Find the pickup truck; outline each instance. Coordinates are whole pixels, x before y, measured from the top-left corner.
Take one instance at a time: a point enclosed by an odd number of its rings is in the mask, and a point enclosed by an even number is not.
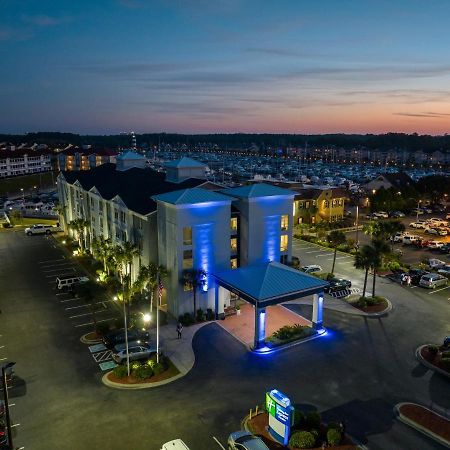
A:
[[[25,229],[25,234],[29,236],[34,235],[42,234],[46,234],[48,235],[56,232],[61,231],[61,228],[56,226],[39,224],[35,224]]]

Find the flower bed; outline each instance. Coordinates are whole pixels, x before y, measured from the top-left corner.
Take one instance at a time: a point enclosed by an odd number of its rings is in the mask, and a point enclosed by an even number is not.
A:
[[[284,326],[279,329],[266,339],[266,345],[271,348],[286,344],[291,342],[309,337],[317,333],[317,332],[310,327],[297,324],[290,326]]]
[[[398,410],[400,414],[410,421],[437,436],[445,441],[450,442],[450,421],[428,409],[419,405],[410,403],[406,403],[399,406]]]
[[[450,376],[450,348],[442,346],[432,345],[421,347],[420,354],[426,361],[449,374]]]
[[[132,363],[130,376],[127,376],[127,369],[126,365],[117,366],[115,369],[107,374],[108,381],[125,385],[132,385],[158,382],[169,379],[179,374],[180,372],[168,357],[162,356],[160,364],[156,363],[154,356],[147,362],[142,364],[138,363]]]
[[[270,450],[280,450],[282,449],[297,450],[300,448],[291,446],[286,447],[274,441],[267,431],[268,425],[268,413],[263,412],[248,420],[247,426],[252,433],[261,437]],[[319,450],[321,449],[321,441],[326,439],[327,431],[331,428],[320,422],[316,440],[313,447],[303,447]],[[348,437],[349,436],[344,435],[340,443],[333,446],[328,444],[326,448],[332,448],[338,450],[356,450],[357,448]],[[300,429],[292,432],[291,438],[292,440],[292,435],[297,432],[301,432]],[[310,432],[304,430],[307,434]],[[330,427],[334,429],[333,425]]]
[[[369,313],[378,313],[382,312],[387,309],[389,305],[387,301],[384,297],[377,297],[379,296],[371,297],[362,297],[362,296],[356,299],[351,297],[348,301],[352,306],[364,312]]]

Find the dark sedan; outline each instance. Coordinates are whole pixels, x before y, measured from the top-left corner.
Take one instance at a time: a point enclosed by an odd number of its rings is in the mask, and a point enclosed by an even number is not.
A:
[[[419,284],[419,282],[422,276],[427,274],[430,273],[426,271],[421,269],[410,269],[408,273],[406,274],[409,275],[411,278],[411,283],[418,286]]]
[[[112,349],[115,345],[120,344],[125,342],[125,332],[123,328],[119,330],[115,330],[108,333],[103,336],[102,340],[105,346]],[[149,333],[144,331],[133,329],[129,329],[127,335],[129,343],[130,342],[148,343],[149,339]]]
[[[350,289],[352,285],[351,281],[344,279],[334,278],[327,280],[330,284],[326,287],[324,289],[325,292],[328,293],[340,291]]]
[[[441,253],[446,254],[450,254],[450,243],[446,243],[448,244],[445,244],[441,247],[437,250]]]

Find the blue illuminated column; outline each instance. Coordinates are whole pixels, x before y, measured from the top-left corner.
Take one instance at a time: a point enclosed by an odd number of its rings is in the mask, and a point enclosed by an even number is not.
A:
[[[317,330],[321,330],[323,328],[322,324],[323,320],[323,302],[324,296],[323,292],[319,292],[321,293],[315,294],[313,296],[313,306],[312,321],[313,329]]]
[[[266,312],[265,308],[259,308],[256,304],[255,309],[255,326],[254,345],[254,349],[258,349],[265,346],[265,340],[266,318]]]

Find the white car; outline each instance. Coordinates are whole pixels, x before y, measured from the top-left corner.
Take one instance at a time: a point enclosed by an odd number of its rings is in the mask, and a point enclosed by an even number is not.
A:
[[[448,264],[446,264],[446,265],[439,269],[438,272],[438,273],[447,277],[447,278],[450,277],[450,265]]]
[[[399,232],[394,235],[392,240],[397,243],[398,242],[403,242],[403,237],[409,235],[409,233],[408,233]]]
[[[59,227],[48,225],[38,224],[36,224],[29,227],[24,230],[26,235],[31,236],[31,235],[46,234],[48,235],[55,232],[60,231],[61,231],[61,228]]]
[[[446,229],[442,228],[437,228],[438,235],[441,236],[447,236],[448,232]]]
[[[432,258],[428,260],[428,266],[432,269],[438,269],[442,268],[446,266],[446,262],[443,261],[438,259]]]
[[[424,232],[428,234],[438,235],[439,233],[437,228],[433,228],[430,227],[426,228]]]
[[[161,450],[189,450],[189,449],[185,443],[180,439],[176,439],[166,443],[162,446]]]
[[[133,361],[150,358],[152,355],[156,354],[156,348],[152,348],[139,345],[138,346],[128,347],[129,361]],[[112,358],[117,364],[121,364],[127,361],[126,349],[112,354]]]
[[[419,240],[419,237],[414,235],[404,235],[402,239],[403,244],[408,245],[410,245]]]
[[[381,211],[379,212],[375,212],[374,215],[380,218],[389,218],[389,216],[387,212]]]
[[[429,241],[427,245],[428,248],[431,249],[437,249],[443,246],[444,244],[443,242],[437,241]]]
[[[447,226],[448,224],[449,223],[445,220],[438,218],[431,218],[426,221],[434,226]]]
[[[410,227],[418,229],[422,229],[426,228],[426,223],[422,221],[416,221],[418,222],[413,222],[409,224],[409,228]]]
[[[311,273],[322,272],[323,270],[321,266],[317,265],[306,265],[308,266],[304,266],[300,269],[304,272],[309,274]]]

